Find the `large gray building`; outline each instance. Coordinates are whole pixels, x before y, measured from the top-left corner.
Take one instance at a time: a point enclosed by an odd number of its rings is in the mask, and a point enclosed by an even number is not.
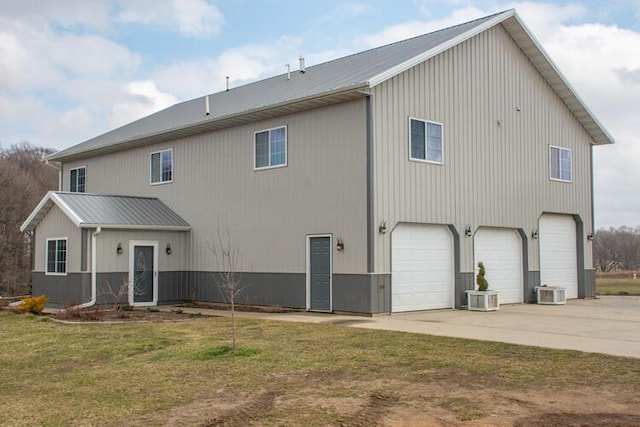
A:
[[[475,264],[483,260],[491,287],[500,290],[502,304],[532,301],[534,287],[541,284],[565,286],[568,299],[594,296],[592,146],[613,143],[612,138],[586,107],[512,9],[435,32],[306,68],[179,104],[46,157],[60,166],[61,191],[49,193],[23,225],[23,230],[35,231],[35,268],[33,274],[33,294],[47,294],[53,304],[100,302],[102,285],[135,282],[142,292],[129,292],[130,304],[151,305],[194,299],[214,302],[220,298],[215,284],[216,260],[209,248],[221,230],[240,248],[242,278],[246,286],[239,302],[314,310],[372,313],[460,307],[466,304],[465,290],[474,288]]]

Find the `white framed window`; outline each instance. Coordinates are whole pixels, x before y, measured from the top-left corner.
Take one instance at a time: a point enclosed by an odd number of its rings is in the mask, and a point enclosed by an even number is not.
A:
[[[443,126],[441,123],[413,118],[409,117],[409,142],[410,160],[420,161],[439,164],[443,164]]]
[[[46,257],[45,255],[46,271],[46,275],[66,275],[67,271],[67,237],[62,238],[50,238],[46,239]]]
[[[287,166],[287,126],[283,126],[260,131],[254,133],[254,170]]]
[[[150,184],[159,184],[173,182],[173,149],[167,149],[162,151],[152,152],[150,158]]]
[[[554,146],[549,146],[550,177],[551,180],[567,182],[572,182],[572,152],[570,149]]]
[[[76,192],[83,193],[85,192],[86,176],[86,167],[81,167],[75,168],[69,170],[70,181],[69,188],[69,192]]]

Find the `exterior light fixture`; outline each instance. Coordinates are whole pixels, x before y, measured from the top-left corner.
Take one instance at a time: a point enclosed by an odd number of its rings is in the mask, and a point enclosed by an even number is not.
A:
[[[472,229],[471,225],[467,225],[465,228],[465,236],[470,237],[472,236]]]
[[[594,240],[594,236],[593,232],[589,232],[587,235],[587,239],[590,241],[593,241]]]
[[[536,229],[534,229],[531,234],[532,239],[538,239],[538,230]]]
[[[337,238],[336,246],[336,250],[341,251],[345,250],[344,249],[344,243],[342,238]]]
[[[387,232],[387,227],[386,222],[384,219],[380,224],[378,229],[380,234],[386,234]]]
[[[123,251],[122,244],[120,243],[117,244],[116,252],[118,255],[122,254]]]
[[[167,255],[171,255],[172,251],[171,244],[169,243],[167,243],[165,251]]]

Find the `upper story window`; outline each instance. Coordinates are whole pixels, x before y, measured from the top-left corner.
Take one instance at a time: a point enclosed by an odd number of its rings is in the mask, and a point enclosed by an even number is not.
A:
[[[53,238],[46,240],[47,247],[46,254],[46,274],[54,275],[56,274],[63,275],[67,273],[67,238]]]
[[[86,173],[86,167],[80,167],[78,168],[70,169],[69,172],[70,176],[70,180],[69,191],[74,192],[85,193]]]
[[[150,180],[151,184],[155,184],[172,182],[173,178],[173,148],[151,153],[151,175]]]
[[[570,149],[559,147],[551,146],[549,147],[550,169],[550,179],[553,180],[568,182],[572,182],[572,153]]]
[[[418,119],[410,118],[410,159],[413,160],[442,164],[443,162],[443,125],[440,123]]]
[[[286,126],[279,127],[257,132],[254,135],[254,169],[261,169],[286,166],[287,162],[287,131]]]

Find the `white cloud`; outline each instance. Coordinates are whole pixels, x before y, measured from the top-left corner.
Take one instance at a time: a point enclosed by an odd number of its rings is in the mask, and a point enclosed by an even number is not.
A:
[[[152,73],[152,78],[163,91],[175,94],[180,99],[188,99],[219,91],[224,90],[226,85],[226,77],[230,76],[230,87],[242,85],[256,80],[285,72],[285,64],[289,62],[292,70],[296,69],[298,61],[296,56],[290,54],[299,50],[301,40],[288,37],[284,37],[272,43],[246,45],[226,50],[214,58],[202,58],[191,61],[175,62],[159,69]]]
[[[57,0],[53,1],[31,0],[22,0],[18,1],[8,0],[1,0],[0,5],[2,17],[8,21],[26,23],[37,28],[45,28],[54,23],[64,28],[69,28],[80,26],[106,32],[111,31],[111,25],[109,17],[109,12],[112,7],[113,1],[109,0],[95,0],[91,1],[79,0]]]
[[[113,107],[113,114],[110,120],[111,126],[118,127],[127,123],[135,119],[140,118],[175,104],[177,101],[176,97],[171,94],[160,91],[152,80],[145,80],[143,81],[135,81],[127,84],[124,92],[125,96]]]
[[[138,0],[134,2],[121,1],[119,5],[121,9],[116,17],[116,21],[125,23],[148,24],[169,28],[189,37],[206,37],[216,34],[224,24],[224,19],[217,7],[203,0]]]
[[[465,22],[485,16],[487,12],[475,7],[467,7],[454,11],[451,15],[439,20],[419,20],[401,23],[390,26],[377,33],[360,37],[359,43],[369,48],[376,47],[406,39]]]

